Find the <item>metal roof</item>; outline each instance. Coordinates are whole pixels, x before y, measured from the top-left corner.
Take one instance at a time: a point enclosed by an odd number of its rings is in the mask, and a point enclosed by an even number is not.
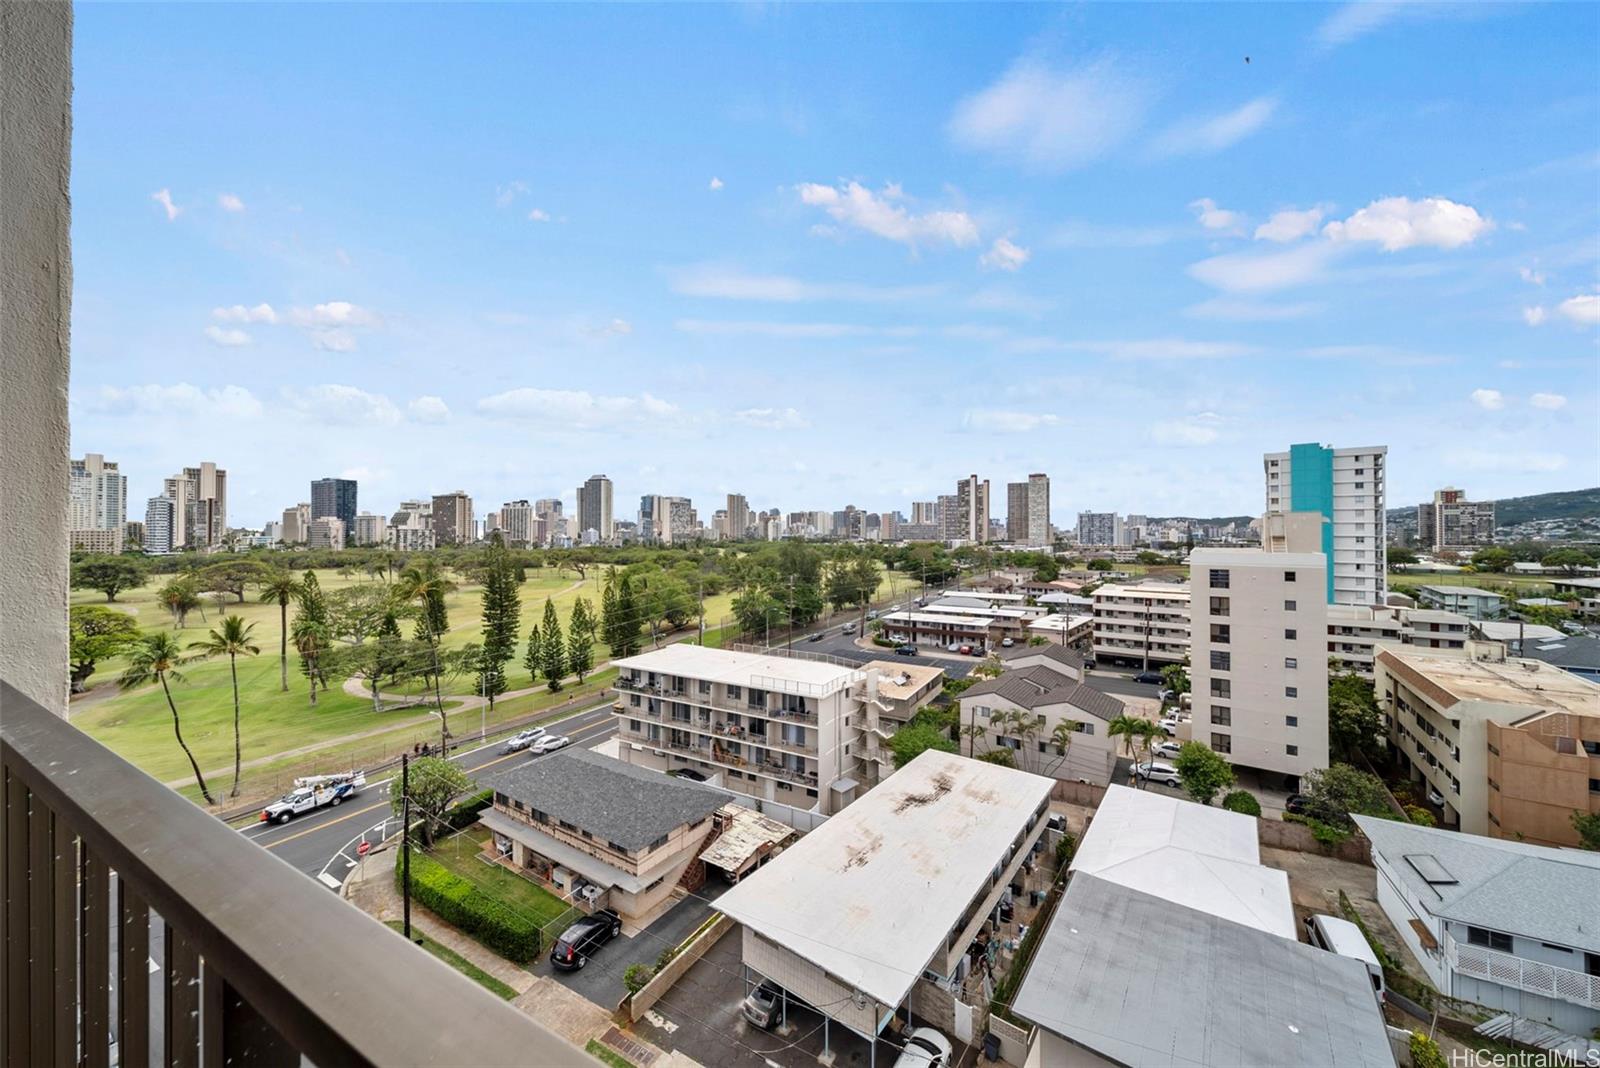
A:
[[[680,642],[613,661],[613,666],[762,689],[804,692],[808,694],[830,694],[862,678],[859,668],[806,657],[776,655],[712,648]]]
[[[1355,815],[1354,819],[1393,873],[1431,913],[1447,919],[1600,954],[1600,854],[1573,849],[1559,849]],[[1426,877],[1435,873],[1434,864],[1455,882],[1439,882]],[[1418,855],[1432,858],[1419,869],[1408,860]]]
[[[727,871],[737,871],[764,846],[776,846],[796,835],[794,828],[738,804],[729,804],[722,809],[729,821],[722,834],[700,854],[700,860]]]
[[[1287,1065],[1338,1065],[1342,1068],[1394,1068],[1384,1022],[1363,963],[1079,872],[1072,877],[1012,1007],[1015,1013],[1110,1062],[1132,1068],[1280,1068]]]
[[[715,908],[885,1005],[898,1006],[934,955],[943,950],[949,934],[1033,816],[1048,801],[1053,779],[929,749],[721,896]]]

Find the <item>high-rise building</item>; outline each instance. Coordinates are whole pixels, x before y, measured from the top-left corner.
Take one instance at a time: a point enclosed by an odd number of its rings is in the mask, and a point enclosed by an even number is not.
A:
[[[103,455],[90,453],[83,458],[69,460],[69,528],[73,530],[118,530],[127,522],[126,477],[121,474],[117,463],[105,461]]]
[[[151,554],[165,554],[173,552],[177,513],[175,500],[166,496],[158,496],[147,499],[144,524],[144,550]]]
[[[912,503],[912,524],[920,526],[925,525],[934,525],[938,523],[938,505],[936,501],[918,501]]]
[[[729,539],[738,540],[746,536],[751,518],[748,503],[744,495],[731,493],[726,496],[727,508],[726,535]]]
[[[1294,776],[1328,766],[1328,607],[1324,596],[1326,559],[1321,553],[1274,553],[1252,550],[1196,549],[1190,556],[1190,670],[1192,701],[1192,738],[1239,765]]]
[[[1029,474],[1027,482],[1008,483],[1007,501],[1006,540],[1014,544],[1035,547],[1051,545],[1049,514],[1049,478],[1044,473]]]
[[[226,516],[227,472],[210,462],[202,462],[198,467],[184,468],[181,473],[164,480],[164,495],[175,501],[174,536],[173,549],[189,548],[204,549],[220,544],[227,530]]]
[[[508,545],[519,545],[523,546],[535,544],[534,531],[535,514],[533,505],[525,499],[503,503],[497,515],[497,527],[503,534]]]
[[[1473,551],[1493,542],[1496,520],[1495,502],[1469,502],[1464,490],[1448,487],[1434,492],[1432,502],[1417,505],[1418,546],[1435,552],[1450,551]]]
[[[321,549],[342,550],[346,543],[346,530],[344,521],[335,516],[314,517],[309,526],[307,542],[310,548]]]
[[[310,502],[313,517],[331,516],[339,519],[344,523],[346,532],[354,532],[356,525],[358,485],[355,480],[342,478],[324,478],[310,482]]]
[[[641,495],[638,516],[638,537],[641,542],[650,543],[665,543],[668,537],[664,502],[665,498],[660,495],[650,495]]]
[[[280,537],[282,543],[290,545],[309,543],[309,528],[312,517],[311,507],[308,502],[301,502],[283,511],[281,520]]]
[[[1104,546],[1113,547],[1121,545],[1124,537],[1122,517],[1117,513],[1097,513],[1084,511],[1079,513],[1077,525],[1077,538],[1079,546]]]
[[[698,518],[690,498],[673,496],[664,498],[664,506],[667,518],[666,528],[668,541],[675,544],[695,541],[700,535]]]
[[[548,519],[553,517],[558,518],[562,516],[562,503],[560,499],[552,498],[544,498],[535,500],[534,508],[536,516]]]
[[[963,540],[971,543],[988,542],[990,531],[990,485],[988,480],[981,480],[974,473],[958,481],[955,494],[939,497],[940,524],[945,540]]]
[[[471,544],[475,534],[471,499],[462,489],[450,493],[432,496],[432,521],[436,544],[441,545],[452,544],[458,545]]]
[[[1313,443],[1291,445],[1290,451],[1264,455],[1267,523],[1263,524],[1263,547],[1270,551],[1321,552],[1331,561],[1326,571],[1326,600],[1330,603],[1369,605],[1385,603],[1386,591],[1386,530],[1385,485],[1386,445],[1337,449]],[[1284,529],[1312,536],[1280,539],[1268,535],[1272,515],[1292,516],[1296,513],[1312,516],[1309,527],[1289,523]]]
[[[607,476],[599,474],[590,477],[577,491],[577,517],[580,538],[585,530],[594,530],[601,542],[609,541],[613,534],[613,484]]]
[[[384,516],[362,512],[355,517],[354,536],[354,543],[363,546],[373,546],[385,544],[387,537],[387,522]]]
[[[957,495],[950,494],[937,496],[935,513],[937,518],[936,523],[942,540],[960,540],[963,536],[963,523]]]

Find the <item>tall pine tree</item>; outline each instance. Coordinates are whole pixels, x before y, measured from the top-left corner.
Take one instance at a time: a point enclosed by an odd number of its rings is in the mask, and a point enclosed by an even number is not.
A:
[[[640,619],[643,607],[635,597],[630,577],[624,572],[617,593],[615,637],[609,641],[613,658],[636,655],[641,648],[640,631]]]
[[[524,665],[530,673],[530,684],[536,683],[543,663],[541,652],[542,640],[539,626],[536,624],[529,632],[527,648],[524,660]]]
[[[497,534],[488,550],[482,592],[483,646],[479,680],[492,675],[499,676],[503,691],[505,665],[513,659],[518,638],[520,607],[514,565],[501,537]]]
[[[602,639],[615,656],[615,648],[618,638],[617,618],[618,614],[617,592],[615,585],[608,576],[602,596],[600,626]]]
[[[594,625],[588,602],[579,597],[574,604],[569,623],[568,656],[568,669],[582,683],[593,662]]]
[[[566,662],[563,635],[553,602],[547,598],[541,630],[540,647],[541,670],[546,675],[548,688],[553,692],[561,689],[561,681],[566,673]]]

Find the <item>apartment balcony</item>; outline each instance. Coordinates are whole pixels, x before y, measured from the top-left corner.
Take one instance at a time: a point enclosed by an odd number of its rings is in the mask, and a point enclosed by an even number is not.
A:
[[[752,772],[816,788],[818,778],[815,772],[796,772],[777,762],[733,754],[719,744],[704,746],[676,742],[669,739],[651,739],[626,731],[624,736],[628,741],[653,748],[680,753],[703,762]],[[744,744],[758,745],[768,748],[767,742],[749,742]]]
[[[265,1065],[538,1064],[583,1065],[587,1055],[268,853],[5,684],[0,686],[0,764],[4,780],[4,845],[0,852],[4,957],[0,1047],[6,1064],[145,1065],[153,1059],[169,1065]]]
[[[613,685],[620,691],[652,697],[660,701],[673,701],[731,714],[788,720],[813,725],[818,725],[818,714],[802,709],[774,707],[765,704],[751,705],[746,701],[732,700],[698,692],[695,688],[673,688],[659,682],[654,684],[628,679],[620,675]]]
[[[1600,1009],[1600,977],[1474,945],[1460,943],[1447,934],[1445,940],[1446,958],[1452,970],[1459,974],[1595,1009]]]

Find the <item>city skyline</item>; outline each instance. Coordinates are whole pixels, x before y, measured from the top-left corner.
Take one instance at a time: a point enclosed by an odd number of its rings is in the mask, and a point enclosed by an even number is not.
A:
[[[1597,9],[1561,6],[1418,10],[1361,21],[1320,6],[1237,9],[695,9],[691,10],[82,8],[77,22],[73,452],[117,455],[142,501],[200,444],[233,472],[233,515],[259,524],[302,497],[308,477],[354,477],[374,509],[460,487],[489,502],[560,493],[605,470],[625,501],[649,492],[710,502],[743,492],[755,507],[899,509],[947,493],[953,477],[977,470],[999,487],[1032,471],[1053,472],[1052,521],[1066,526],[1080,509],[1225,516],[1259,511],[1259,455],[1290,442],[1383,440],[1391,446],[1391,501],[1411,505],[1454,483],[1486,499],[1600,484],[1591,426],[1597,421],[1594,154]],[[304,142],[304,129],[331,120],[347,132],[336,152]],[[695,79],[668,75],[686,50],[708,57]]]

